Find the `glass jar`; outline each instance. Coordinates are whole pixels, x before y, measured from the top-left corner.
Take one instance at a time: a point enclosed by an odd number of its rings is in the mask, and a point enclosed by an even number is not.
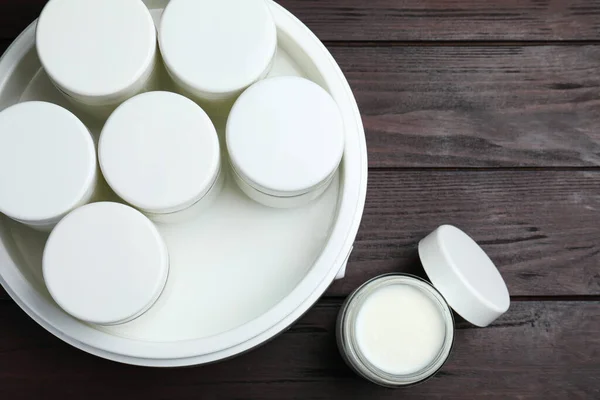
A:
[[[160,22],[159,43],[165,66],[179,92],[193,99],[200,104],[211,117],[225,117],[237,97],[247,88],[254,83],[265,78],[273,66],[277,49],[277,29],[268,4],[263,0],[171,0],[165,9]]]
[[[443,296],[428,282],[415,276],[406,274],[391,274],[375,278],[367,282],[352,294],[343,305],[339,315],[337,326],[337,340],[340,351],[347,364],[358,374],[368,380],[385,387],[398,387],[416,384],[424,381],[433,376],[444,364],[450,355],[454,341],[454,317]],[[384,343],[386,338],[379,331],[376,346],[386,346],[387,351],[391,347],[406,355],[410,352],[411,360],[394,360],[386,359],[387,365],[382,367],[383,363],[378,361],[374,351],[368,351],[375,343],[361,343],[366,336],[360,332],[370,328],[362,325],[374,322],[361,317],[361,311],[365,310],[365,305],[385,288],[406,287],[416,289],[414,293],[408,292],[402,296],[423,296],[420,301],[429,302],[436,311],[427,317],[439,319],[439,321],[424,321],[427,326],[435,326],[434,332],[421,332],[420,334],[429,335],[436,344],[432,348],[431,343],[417,343],[411,340],[405,343],[398,343],[402,337],[393,338],[395,343]],[[374,304],[369,312],[378,312],[377,317],[396,317],[403,318],[399,323],[409,326],[416,322],[409,319],[420,310],[398,310],[398,316],[383,315],[381,308],[383,304],[380,300],[379,304]],[[401,363],[405,372],[392,372],[389,361]],[[394,323],[390,318],[383,323]],[[421,320],[421,327],[425,326]],[[418,319],[423,319],[422,314]],[[423,357],[427,360],[424,364]]]
[[[167,246],[156,226],[137,210],[119,203],[101,202],[84,206],[72,212],[59,223],[51,234],[45,246],[42,265],[45,284],[51,296],[62,309],[73,317],[91,324],[108,326],[124,324],[137,318],[147,312],[161,296],[169,275],[169,255]]]
[[[141,94],[123,103],[111,116],[103,127],[99,144],[99,159],[101,169],[108,184],[118,196],[156,222],[177,223],[192,219],[209,206],[221,190],[223,183],[220,146],[216,130],[207,114],[193,101],[175,93],[158,91]]]
[[[234,177],[239,187],[251,198],[264,205],[277,208],[293,208],[305,205],[322,195],[334,180],[343,156],[345,139],[343,121],[337,103],[327,91],[312,81],[297,77],[275,77],[258,82],[245,91],[236,102],[227,121],[226,132],[227,146]]]
[[[36,31],[36,47],[42,66],[57,89],[77,108],[97,118],[104,119],[124,101],[140,93],[151,90],[157,86],[157,66],[159,60],[156,29],[150,12],[142,0],[118,0],[50,0],[44,8],[38,20]]]
[[[58,222],[71,211],[94,200],[98,193],[99,174],[97,170],[96,150],[92,136],[86,126],[71,112],[57,105],[45,102],[33,101],[16,104],[0,112],[0,184],[0,211],[12,219],[41,231],[51,231]]]
[[[340,311],[337,327],[338,347],[348,365],[363,377],[382,386],[391,387],[400,387],[419,383],[431,377],[444,365],[452,349],[454,338],[454,321],[451,309],[467,321],[479,327],[486,327],[506,312],[510,305],[510,296],[505,283],[497,268],[481,247],[468,235],[454,226],[443,225],[420,241],[418,248],[419,256],[430,282],[415,276],[404,274],[392,274],[374,278],[352,293]]]

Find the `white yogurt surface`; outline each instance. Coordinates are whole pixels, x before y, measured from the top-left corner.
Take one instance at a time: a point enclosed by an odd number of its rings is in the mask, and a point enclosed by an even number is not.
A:
[[[365,358],[376,367],[383,371],[393,375],[409,375],[420,371],[432,363],[441,350],[445,339],[445,321],[439,308],[431,298],[421,290],[412,286],[399,284],[384,287],[376,291],[366,299],[358,312],[355,329],[358,348]]]

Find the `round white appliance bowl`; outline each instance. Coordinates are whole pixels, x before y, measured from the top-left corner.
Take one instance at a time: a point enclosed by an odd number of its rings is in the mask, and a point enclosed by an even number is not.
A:
[[[313,305],[336,277],[343,274],[362,217],[367,187],[367,156],[365,136],[357,105],[350,88],[340,69],[324,46],[301,22],[280,6],[269,0],[278,29],[279,51],[271,76],[290,75],[305,76],[328,90],[342,110],[346,131],[346,147],[339,175],[326,193],[308,207],[290,211],[270,210],[250,201],[229,182],[215,205],[195,224],[172,227],[159,227],[173,253],[173,270],[161,301],[141,319],[121,327],[109,328],[87,325],[69,316],[51,301],[39,277],[39,254],[48,236],[28,230],[4,217],[0,216],[0,282],[11,296],[36,322],[67,343],[94,355],[120,362],[142,366],[173,367],[203,364],[229,358],[249,350],[269,340],[291,325]],[[67,107],[69,103],[58,95],[41,69],[35,50],[35,21],[11,45],[0,61],[0,109],[21,101],[36,99],[53,101]],[[254,261],[245,268],[234,265],[210,265],[210,261],[219,261],[215,254],[199,254],[191,252],[203,239],[206,243],[205,250],[214,247],[227,255],[241,253]],[[236,217],[228,226],[238,232],[247,231],[259,221],[265,221],[261,228],[262,236],[253,231],[231,239],[232,230],[218,231],[223,215],[232,215],[232,209]],[[167,0],[148,0],[147,4],[156,20]],[[279,240],[283,227],[295,226],[290,235]],[[82,117],[92,131],[98,133],[98,125]],[[208,235],[198,236],[199,229],[214,229]],[[204,269],[188,262],[209,263]],[[215,279],[219,281],[218,290],[211,291]],[[168,320],[176,309],[177,319]],[[187,280],[196,286],[182,286]],[[251,315],[250,319],[239,318],[243,314]],[[230,315],[223,310],[239,310]],[[258,281],[259,285],[252,286],[248,281]],[[250,226],[238,226],[245,221]],[[231,264],[239,259],[227,259]]]

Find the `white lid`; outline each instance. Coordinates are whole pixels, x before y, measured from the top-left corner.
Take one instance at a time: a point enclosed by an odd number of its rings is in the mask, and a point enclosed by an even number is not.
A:
[[[508,310],[510,303],[509,293],[505,283],[497,268],[479,245],[465,233],[453,226],[443,225],[424,239],[419,244],[419,254],[425,270],[432,283],[442,294],[453,309],[466,320],[477,326],[484,327],[490,324]]]
[[[339,166],[344,150],[344,129],[342,117],[336,102],[326,91],[316,84],[306,79],[295,77],[277,77],[258,82],[243,93],[234,105],[227,123],[227,144],[232,164],[240,176],[257,189],[266,193],[281,196],[293,196],[309,192],[326,182]]]
[[[41,61],[49,76],[67,93],[78,98],[102,98],[105,102],[116,101],[127,92],[129,88],[146,75],[148,71],[153,65],[156,53],[156,31],[150,12],[141,0],[51,0],[44,8],[38,21],[36,37],[37,49]]]
[[[275,23],[265,0],[171,0],[167,6],[162,17],[159,38],[162,55],[166,65],[175,79],[187,89],[196,95],[211,94],[228,94],[242,90],[261,78],[269,67],[277,49],[277,33]]]
[[[160,214],[179,211],[191,206],[206,195],[217,178],[220,167],[220,153],[218,137],[213,124],[205,112],[194,102],[180,95],[168,92],[150,92],[136,96],[122,104],[109,118],[102,131],[99,144],[100,166],[109,185],[125,201],[145,212]]]
[[[82,207],[65,217],[52,232],[46,245],[43,257],[43,273],[46,285],[55,302],[68,313],[77,318],[87,322],[103,325],[111,325],[124,323],[139,316],[149,309],[159,297],[165,285],[169,270],[167,248],[157,229],[143,214],[125,205],[114,203],[96,203]]]
[[[55,221],[78,205],[93,188],[96,177],[96,154],[93,140],[87,128],[77,117],[67,110],[54,104],[42,102],[25,102],[8,108],[0,113],[0,211],[10,217],[25,222],[39,223]]]

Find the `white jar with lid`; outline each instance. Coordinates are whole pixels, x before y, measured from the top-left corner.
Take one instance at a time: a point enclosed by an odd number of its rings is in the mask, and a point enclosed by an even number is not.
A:
[[[123,103],[109,118],[102,131],[99,144],[99,157],[101,169],[108,184],[118,196],[157,222],[180,222],[192,218],[209,205],[219,192],[223,182],[219,141],[215,128],[207,114],[194,102],[178,94],[167,92],[149,92],[137,96]]]
[[[159,40],[162,56],[168,72],[181,92],[199,102],[210,115],[226,115],[234,100],[251,84],[266,77],[273,64],[277,48],[277,29],[266,0],[171,0],[165,9],[160,25]]]
[[[351,294],[340,311],[337,327],[338,347],[347,364],[361,376],[379,385],[389,387],[400,387],[419,383],[433,376],[444,364],[450,355],[454,340],[454,321],[450,307],[466,320],[479,327],[486,327],[507,311],[510,304],[510,297],[505,283],[494,264],[474,240],[457,228],[445,225],[439,228],[419,243],[419,255],[431,283],[409,274],[390,274],[372,279]]]
[[[258,82],[243,93],[236,102],[228,118],[226,130],[227,146],[236,182],[249,197],[267,206],[285,208],[302,206],[319,197],[328,187],[334,178],[344,153],[344,127],[340,111],[333,98],[321,87],[307,79],[295,77],[277,77]]]
[[[77,117],[67,110],[54,104],[43,102],[25,102],[10,107],[0,112],[0,212],[17,221],[28,225],[38,230],[49,231],[68,213],[74,209],[91,201],[96,192],[98,178],[96,152],[93,140],[87,128]]]
[[[137,94],[151,89],[156,85],[154,73],[158,58],[156,29],[151,14],[142,0],[50,0],[44,8],[38,20],[36,35],[36,44],[39,57],[45,70],[57,88],[76,105],[98,117],[107,117],[120,103]]]
[[[62,309],[73,317],[92,324],[105,325],[124,324],[142,315],[153,306],[160,296],[166,284],[169,270],[168,248],[154,224],[138,211],[128,206],[116,203],[95,203],[77,209],[62,220],[50,235],[43,253],[43,272],[44,280],[51,296]]]

